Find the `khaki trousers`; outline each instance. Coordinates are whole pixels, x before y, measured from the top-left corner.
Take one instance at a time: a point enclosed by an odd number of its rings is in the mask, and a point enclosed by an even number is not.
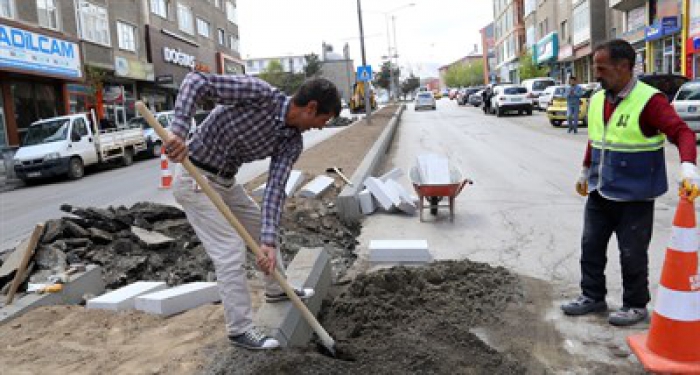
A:
[[[182,206],[189,221],[214,264],[219,290],[225,312],[226,327],[229,335],[242,334],[253,327],[251,298],[249,292],[245,268],[246,256],[246,246],[243,240],[207,196],[204,192],[195,188],[194,180],[182,166],[178,164],[173,185],[175,199]],[[254,239],[259,239],[261,217],[260,208],[248,195],[243,187],[232,178],[227,180],[200,169],[201,173],[208,179],[211,186],[222,198],[233,213]],[[269,276],[264,276],[265,293],[276,294],[284,292],[274,278]],[[278,270],[284,277],[284,268],[278,246],[277,253]]]

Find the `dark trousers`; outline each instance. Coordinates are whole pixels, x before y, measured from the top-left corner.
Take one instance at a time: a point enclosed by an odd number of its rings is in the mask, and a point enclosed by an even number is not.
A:
[[[599,192],[595,191],[590,194],[585,207],[584,226],[582,241],[581,270],[582,274],[581,287],[584,295],[595,300],[604,300],[607,292],[606,285],[605,269],[607,261],[607,248],[611,235],[615,232],[619,247],[620,259],[622,271],[623,293],[623,306],[644,308],[650,299],[648,284],[648,247],[652,236],[653,222],[654,201],[624,202],[611,201],[600,196]]]

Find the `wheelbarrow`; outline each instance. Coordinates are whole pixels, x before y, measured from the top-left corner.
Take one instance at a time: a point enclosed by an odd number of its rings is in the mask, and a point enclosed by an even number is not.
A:
[[[423,222],[423,211],[429,209],[431,214],[437,216],[439,207],[449,207],[450,213],[450,222],[454,221],[455,198],[458,196],[467,184],[473,184],[473,180],[463,178],[460,170],[454,167],[450,166],[450,184],[422,184],[418,166],[413,166],[410,171],[409,176],[415,190],[419,197],[418,210],[419,208],[420,221]],[[445,198],[449,201],[445,204],[439,204]]]

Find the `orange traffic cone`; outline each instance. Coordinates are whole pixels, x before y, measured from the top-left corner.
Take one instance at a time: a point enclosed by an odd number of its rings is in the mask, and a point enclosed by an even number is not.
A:
[[[163,146],[161,146],[161,180],[159,188],[162,189],[167,189],[171,188],[173,178],[169,169],[168,163],[168,159],[166,153],[166,148]]]
[[[681,197],[674,219],[671,238],[667,250],[655,307],[652,317],[649,332],[630,336],[627,339],[629,346],[647,370],[656,373],[691,374],[700,374],[700,278],[698,274],[698,248],[699,242],[694,205],[687,197]]]

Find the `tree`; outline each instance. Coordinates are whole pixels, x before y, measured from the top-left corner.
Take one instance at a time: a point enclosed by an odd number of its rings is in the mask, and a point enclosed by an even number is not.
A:
[[[413,92],[420,87],[420,79],[411,73],[409,77],[404,80],[401,85],[401,91],[404,96]]]
[[[483,83],[483,78],[484,70],[483,61],[479,60],[471,63],[465,63],[454,65],[448,68],[445,78],[446,83],[448,87],[465,87],[477,85]]]
[[[304,70],[305,76],[307,78],[315,77],[320,76],[322,67],[322,63],[319,58],[319,56],[314,53],[312,53],[304,56],[306,63]]]
[[[260,78],[289,95],[294,94],[303,83],[305,79],[305,75],[301,73],[293,73],[285,72],[280,61],[276,60],[272,60],[268,64],[266,68],[260,73],[259,78]]]
[[[519,75],[521,81],[526,79],[547,76],[549,71],[547,67],[541,67],[534,62],[532,55],[530,51],[526,51],[526,52],[522,54],[519,60]]]
[[[375,75],[374,84],[382,88],[389,90],[391,82],[391,72],[390,70],[391,64],[388,60],[382,64],[380,71]],[[399,77],[400,73],[400,69],[394,66],[393,72],[395,81]]]

